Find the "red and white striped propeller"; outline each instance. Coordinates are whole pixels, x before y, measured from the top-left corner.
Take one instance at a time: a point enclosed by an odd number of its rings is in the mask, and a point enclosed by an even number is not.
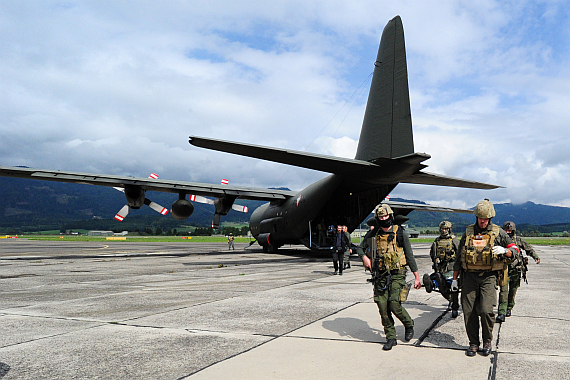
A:
[[[169,211],[167,209],[145,197],[144,204],[148,206],[155,211],[165,216]],[[115,215],[115,219],[119,221],[123,221],[128,214],[131,208],[128,204],[123,206],[119,212]],[[156,173],[151,173],[148,178],[156,179],[159,177]],[[124,193],[124,189],[119,187],[115,187],[113,188]]]
[[[189,197],[190,201],[192,201],[200,203],[209,204],[213,205],[215,200],[201,196],[195,195],[190,195]],[[241,212],[247,213],[248,211],[248,207],[235,204],[232,204],[232,209],[236,211]],[[229,184],[229,180],[225,179],[222,179],[221,182],[222,185],[227,185]]]

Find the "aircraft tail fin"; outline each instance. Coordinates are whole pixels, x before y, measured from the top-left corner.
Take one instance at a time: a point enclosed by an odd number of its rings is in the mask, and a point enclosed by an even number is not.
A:
[[[414,153],[406,58],[403,25],[400,17],[396,15],[386,26],[382,34],[364,118],[357,151],[355,159],[369,161],[380,158],[396,158]]]

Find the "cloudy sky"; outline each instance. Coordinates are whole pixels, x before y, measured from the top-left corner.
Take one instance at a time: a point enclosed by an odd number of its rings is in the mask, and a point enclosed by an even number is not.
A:
[[[296,191],[323,177],[322,173],[196,148],[188,144],[189,134],[354,158],[381,32],[391,17],[401,15],[405,31],[415,151],[431,154],[427,171],[500,185],[506,188],[488,191],[400,184],[391,195],[457,207],[472,207],[485,196],[497,203],[531,201],[544,204],[570,206],[570,1],[491,1],[444,0],[436,3],[421,1],[346,0],[142,1],[48,1],[3,0],[0,5],[0,165],[139,176],[155,172],[165,179],[219,183],[221,178],[228,178],[231,184],[264,187],[284,186]]]

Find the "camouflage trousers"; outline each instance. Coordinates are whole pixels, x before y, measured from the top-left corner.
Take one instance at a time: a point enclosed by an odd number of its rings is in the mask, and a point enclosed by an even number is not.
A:
[[[350,262],[350,249],[347,249],[344,253],[344,263],[346,264]]]
[[[483,343],[490,342],[493,336],[493,331],[495,318],[494,309],[497,303],[497,272],[463,272],[461,296],[461,300],[466,330],[469,340],[469,344],[480,345],[479,332],[479,326],[481,326]]]
[[[408,313],[401,304],[400,299],[400,292],[402,288],[406,286],[406,269],[402,269],[392,274],[389,284],[387,276],[380,279],[374,285],[374,300],[377,305],[386,337],[386,339],[396,339],[396,332],[392,313],[398,318],[405,327],[413,327],[414,323]]]
[[[512,310],[515,304],[515,299],[516,293],[521,283],[521,274],[518,270],[514,269],[515,270],[509,270],[509,280],[507,284],[501,286],[500,290],[499,299],[498,314],[506,314],[507,310]]]

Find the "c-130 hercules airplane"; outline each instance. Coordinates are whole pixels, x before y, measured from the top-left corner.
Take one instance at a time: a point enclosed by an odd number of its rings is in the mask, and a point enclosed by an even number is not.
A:
[[[401,18],[397,15],[385,26],[381,39],[356,155],[354,159],[350,159],[220,140],[190,135],[190,144],[199,147],[332,173],[298,192],[278,190],[141,178],[0,166],[0,175],[43,180],[78,183],[123,188],[129,208],[136,209],[151,202],[145,197],[146,190],[177,193],[180,198],[171,205],[172,216],[179,220],[188,219],[195,208],[186,196],[212,197],[215,208],[214,224],[231,209],[236,198],[269,201],[255,210],[250,219],[250,231],[264,251],[274,252],[284,244],[303,244],[310,248],[318,248],[311,238],[311,231],[316,231],[316,225],[322,221],[327,225],[347,225],[352,232],[399,183],[407,183],[483,189],[493,189],[499,186],[423,172],[426,167],[422,162],[430,158],[428,154],[414,152],[404,35]],[[403,218],[413,210],[421,210],[451,212],[456,210],[425,205],[387,202],[393,206],[395,216]]]

